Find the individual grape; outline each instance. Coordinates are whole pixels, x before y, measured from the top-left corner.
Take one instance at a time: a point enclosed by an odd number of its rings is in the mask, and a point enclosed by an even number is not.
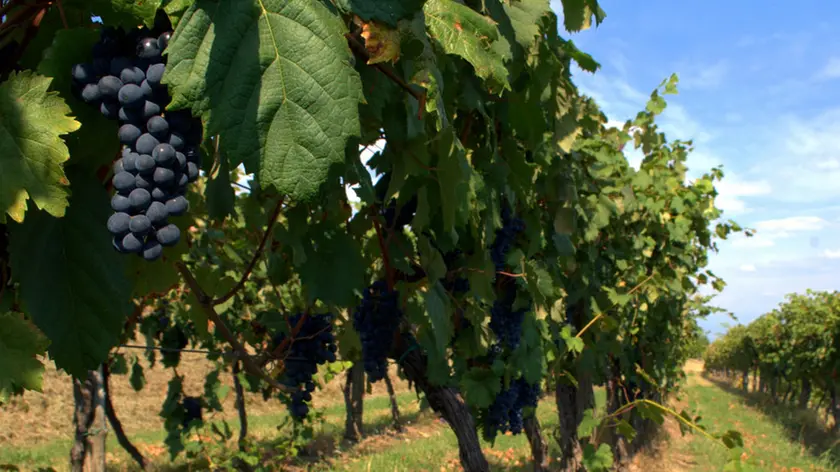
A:
[[[114,235],[122,235],[126,233],[130,230],[130,223],[131,217],[128,213],[118,212],[111,215],[108,220],[107,225],[108,231]]]
[[[121,81],[125,84],[131,84],[139,86],[145,79],[145,73],[138,67],[134,66],[130,66],[122,70],[119,75]]]
[[[145,98],[142,91],[138,85],[132,84],[125,84],[119,91],[118,96],[120,104],[124,107],[130,109],[136,109],[143,106],[145,103]]]
[[[135,187],[138,188],[145,189],[150,191],[154,188],[153,181],[147,178],[148,177],[141,174],[135,175]]]
[[[180,152],[176,152],[175,156],[176,160],[177,163],[176,168],[180,170],[185,170],[187,166],[187,160],[186,156],[182,153]]]
[[[148,132],[158,140],[163,140],[167,138],[169,131],[169,126],[166,120],[161,116],[157,115],[152,117],[147,121],[146,126]]]
[[[92,64],[86,63],[72,65],[71,75],[76,84],[83,85],[91,84],[97,81],[97,75]]]
[[[110,76],[120,77],[125,69],[129,69],[133,67],[133,63],[131,59],[124,56],[112,58],[109,69]]]
[[[113,167],[113,173],[116,174],[125,171],[122,158],[121,158],[114,162]]]
[[[158,165],[166,167],[171,167],[176,160],[176,152],[174,148],[166,142],[155,147],[153,151],[152,155]]]
[[[119,99],[119,91],[124,85],[118,77],[111,75],[102,77],[99,81],[98,86],[102,100],[109,99],[115,101]]]
[[[169,224],[161,228],[156,231],[156,237],[158,242],[163,246],[174,246],[179,241],[180,235],[180,230],[175,224]]]
[[[165,71],[165,65],[161,63],[151,65],[147,70],[146,75],[146,79],[149,85],[153,88],[160,87],[161,83],[162,77]]]
[[[148,261],[153,261],[158,259],[162,254],[162,246],[155,240],[147,241],[143,248],[143,258]]]
[[[113,236],[112,239],[112,245],[115,250],[120,253],[126,253],[128,252],[125,248],[122,243],[122,238],[118,236]]]
[[[142,134],[142,132],[140,128],[132,124],[124,124],[119,128],[118,133],[119,139],[121,143],[125,145],[130,146],[134,145],[135,143]]]
[[[189,182],[193,182],[196,181],[199,175],[199,171],[198,167],[195,163],[191,162],[190,161],[187,165],[187,173]]]
[[[176,186],[180,188],[185,188],[189,181],[188,175],[182,172],[176,172]]]
[[[185,213],[188,209],[188,202],[184,196],[179,196],[166,201],[166,208],[170,216],[179,216]]]
[[[154,172],[153,179],[156,184],[161,187],[169,187],[175,185],[175,176],[174,172],[170,169],[163,167],[156,167]]]
[[[147,234],[151,230],[152,226],[151,222],[147,216],[142,214],[140,214],[131,217],[129,224],[129,230],[136,235],[141,236]]]
[[[177,151],[182,151],[185,145],[184,138],[180,133],[176,132],[172,132],[169,137],[169,144]]]
[[[89,104],[99,103],[102,97],[98,84],[92,83],[84,86],[82,90],[81,95],[82,100]]]
[[[151,155],[155,147],[160,143],[155,137],[148,133],[143,133],[137,140],[135,144],[135,151],[141,154]]]
[[[123,194],[128,194],[136,187],[135,178],[131,173],[124,171],[114,175],[112,179],[112,183],[115,189],[119,192]]]
[[[115,194],[112,198],[111,203],[111,208],[116,212],[128,212],[131,208],[131,204],[129,198],[125,196],[119,194]]]
[[[140,174],[149,174],[153,172],[156,167],[156,163],[154,159],[151,155],[147,154],[138,154],[135,165],[137,170]]]
[[[106,119],[113,120],[117,120],[119,117],[119,113],[120,107],[119,103],[109,100],[105,100],[100,103],[100,112]]]
[[[143,111],[143,119],[147,120],[152,117],[160,114],[161,110],[160,106],[152,101],[146,100]]]
[[[162,34],[157,38],[157,40],[158,46],[161,51],[165,50],[168,45],[169,42],[171,37],[171,33],[170,32],[166,32]]]
[[[168,212],[166,208],[165,204],[159,201],[153,201],[149,206],[146,211],[146,215],[149,219],[153,226],[159,227],[165,224],[167,220],[168,216]]]
[[[165,202],[171,198],[171,195],[161,188],[155,187],[151,193],[152,199],[157,202],[162,202],[165,207]]]
[[[121,245],[124,251],[130,253],[139,253],[143,250],[144,242],[133,233],[129,233],[125,235],[121,241]]]
[[[141,212],[146,210],[150,206],[152,199],[150,192],[148,190],[141,188],[136,188],[129,194],[129,198],[131,206],[135,212]]]
[[[161,58],[161,50],[158,45],[156,38],[145,38],[140,41],[137,47],[137,56],[143,59],[150,60],[156,60]]]
[[[144,97],[148,100],[153,100],[155,97],[155,93],[152,87],[148,81],[148,73],[147,75],[147,79],[143,81],[140,85],[142,92],[143,90]]]

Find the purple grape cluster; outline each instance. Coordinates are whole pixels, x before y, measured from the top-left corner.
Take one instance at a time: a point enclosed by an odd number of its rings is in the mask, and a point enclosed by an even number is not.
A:
[[[491,256],[497,272],[504,271],[507,255],[516,238],[525,228],[524,222],[519,218],[512,215],[508,205],[503,205],[501,212],[503,226],[496,231],[496,236],[491,248]]]
[[[150,262],[162,256],[163,247],[176,245],[180,238],[180,228],[168,221],[168,217],[183,215],[190,207],[185,196],[187,185],[198,178],[201,158],[202,124],[187,111],[164,112],[165,107],[172,100],[161,80],[166,68],[164,54],[172,32],[159,27],[154,30],[144,28],[128,31],[107,27],[102,29],[99,42],[93,46],[93,62],[74,65],[71,71],[75,92],[83,101],[98,108],[105,118],[120,121],[119,138],[123,146],[122,157],[114,163],[112,184],[116,192],[111,201],[113,212],[106,225],[113,236],[113,247],[121,253],[137,253]]]
[[[394,333],[398,328],[403,315],[399,307],[399,295],[397,291],[389,290],[385,281],[380,280],[375,282],[364,292],[362,300],[353,314],[353,325],[360,337],[362,348],[363,365],[370,381],[376,382],[384,378],[387,373],[387,358],[392,346]]]
[[[528,384],[523,377],[519,377],[506,388],[503,387],[501,392],[496,397],[493,403],[487,410],[484,417],[485,418],[484,435],[489,441],[499,433],[511,432],[513,434],[520,434],[524,425],[523,408],[528,407],[536,407],[540,391],[540,384]]]
[[[303,419],[308,415],[309,409],[307,404],[312,398],[311,394],[315,389],[315,385],[312,379],[317,372],[318,366],[328,362],[335,362],[337,349],[333,333],[332,319],[331,315],[308,315],[290,346],[284,359],[285,367],[282,384],[298,389],[291,394],[290,413],[294,419]],[[274,349],[278,346],[287,338],[287,334],[281,333],[273,338]],[[297,314],[289,318],[290,326],[296,326],[303,315]]]
[[[489,326],[498,339],[500,344],[514,350],[518,347],[520,343],[524,316],[530,309],[527,307],[514,310],[513,306],[516,296],[515,286],[512,285],[505,288],[499,292],[490,311],[491,318]]]

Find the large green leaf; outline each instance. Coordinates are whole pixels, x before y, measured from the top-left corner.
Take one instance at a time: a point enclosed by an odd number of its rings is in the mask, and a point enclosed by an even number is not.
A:
[[[311,300],[318,299],[326,303],[334,303],[341,306],[351,306],[355,300],[354,291],[361,291],[365,285],[365,264],[361,257],[361,249],[358,242],[350,237],[347,233],[339,231],[327,231],[317,229],[310,234],[311,241],[306,242],[306,260],[300,269],[300,276],[303,283]]]
[[[5,402],[10,394],[22,389],[41,391],[42,377],[45,366],[35,357],[45,354],[49,342],[33,325],[17,314],[9,313],[0,314],[0,402]]]
[[[63,216],[68,203],[68,180],[61,165],[69,158],[69,151],[60,136],[77,130],[80,124],[69,116],[70,109],[57,92],[47,92],[52,79],[27,71],[13,72],[5,82],[0,85],[0,223],[5,223],[7,214],[17,222],[23,221],[26,208],[26,199],[31,198],[37,207],[56,217]]]
[[[460,3],[450,0],[429,0],[424,7],[427,26],[432,36],[439,41],[448,54],[458,55],[472,64],[478,76],[490,82],[491,90],[499,93],[502,88],[509,89],[508,74],[504,61],[511,58],[510,51],[493,47],[495,42],[500,40],[499,30],[493,20]]]
[[[335,3],[340,9],[357,15],[365,20],[374,20],[384,22],[392,26],[396,25],[398,20],[409,18],[421,9],[425,0],[336,0]]]
[[[249,173],[257,173],[263,187],[273,186],[280,192],[300,200],[312,197],[326,179],[330,165],[344,161],[345,144],[349,137],[359,134],[358,107],[363,98],[360,78],[350,64],[349,49],[342,34],[345,29],[339,18],[320,3],[308,0],[281,1],[277,0],[200,0],[181,18],[168,49],[169,65],[165,78],[173,99],[170,109],[191,108],[194,114],[207,115],[209,134],[220,134],[232,166],[243,162]]]
[[[99,33],[95,30],[82,27],[58,31],[51,46],[45,51],[43,59],[38,65],[37,73],[54,78],[49,88],[56,91],[64,98],[81,125],[80,129],[65,138],[71,157],[69,164],[79,164],[94,168],[111,162],[115,159],[120,148],[117,132],[118,124],[114,121],[106,119],[100,112],[98,107],[93,107],[79,99],[72,93],[72,78],[69,72],[74,64],[91,62],[91,48],[99,39]]]
[[[20,293],[23,307],[33,321],[50,340],[49,353],[59,367],[76,376],[83,376],[87,370],[94,369],[106,359],[109,351],[117,342],[124,320],[132,310],[130,301],[131,287],[124,275],[124,258],[112,248],[111,238],[104,226],[110,213],[108,196],[97,180],[86,176],[74,174],[70,207],[63,218],[56,218],[43,211],[32,211],[23,223],[10,226],[10,248],[12,272],[20,285]]]

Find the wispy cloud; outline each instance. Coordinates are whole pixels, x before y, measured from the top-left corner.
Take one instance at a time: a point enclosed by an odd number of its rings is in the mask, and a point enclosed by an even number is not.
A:
[[[740,271],[747,272],[754,272],[757,270],[754,264],[744,264],[739,267]]]
[[[831,80],[840,78],[840,57],[830,57],[824,67],[818,71],[815,77],[818,80]]]
[[[743,180],[732,174],[726,174],[724,179],[716,184],[716,188],[719,193],[715,202],[717,207],[721,209],[728,215],[735,215],[747,213],[752,209],[747,206],[747,202],[743,197],[755,197],[770,194],[772,189],[771,185],[766,180],[759,180],[755,181]]]
[[[720,60],[712,64],[706,64],[696,61],[685,61],[678,63],[675,67],[679,74],[681,87],[686,90],[697,89],[711,89],[719,87],[727,76],[729,71],[729,64],[724,60]]]
[[[832,259],[840,259],[840,249],[836,250],[826,250],[822,253],[825,258]]]

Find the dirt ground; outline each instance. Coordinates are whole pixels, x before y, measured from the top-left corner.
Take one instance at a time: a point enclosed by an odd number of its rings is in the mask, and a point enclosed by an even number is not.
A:
[[[61,438],[73,438],[72,420],[73,406],[72,382],[68,375],[55,369],[51,362],[45,362],[48,366],[44,378],[42,393],[26,392],[23,396],[13,398],[10,403],[0,409],[0,444],[11,446],[17,445],[31,447]],[[112,375],[110,385],[115,410],[127,434],[143,431],[163,429],[163,420],[158,414],[167,392],[167,385],[172,375],[172,369],[164,369],[158,360],[154,368],[150,368],[145,358],[141,357],[147,383],[143,390],[137,392],[130,386],[128,375]],[[203,354],[183,353],[177,372],[184,376],[185,395],[201,396],[205,377],[214,365]],[[313,394],[315,407],[320,407],[343,402],[342,388],[345,376],[341,375]],[[250,415],[262,415],[282,412],[286,408],[276,400],[264,401],[261,394],[246,393],[246,407]],[[224,412],[213,418],[236,419],[232,376],[229,371],[221,377],[223,385],[231,387],[227,396],[223,402]],[[408,390],[407,383],[397,376],[396,367],[392,365],[391,378],[398,393]],[[384,382],[377,382],[372,389],[374,395],[387,395]]]

